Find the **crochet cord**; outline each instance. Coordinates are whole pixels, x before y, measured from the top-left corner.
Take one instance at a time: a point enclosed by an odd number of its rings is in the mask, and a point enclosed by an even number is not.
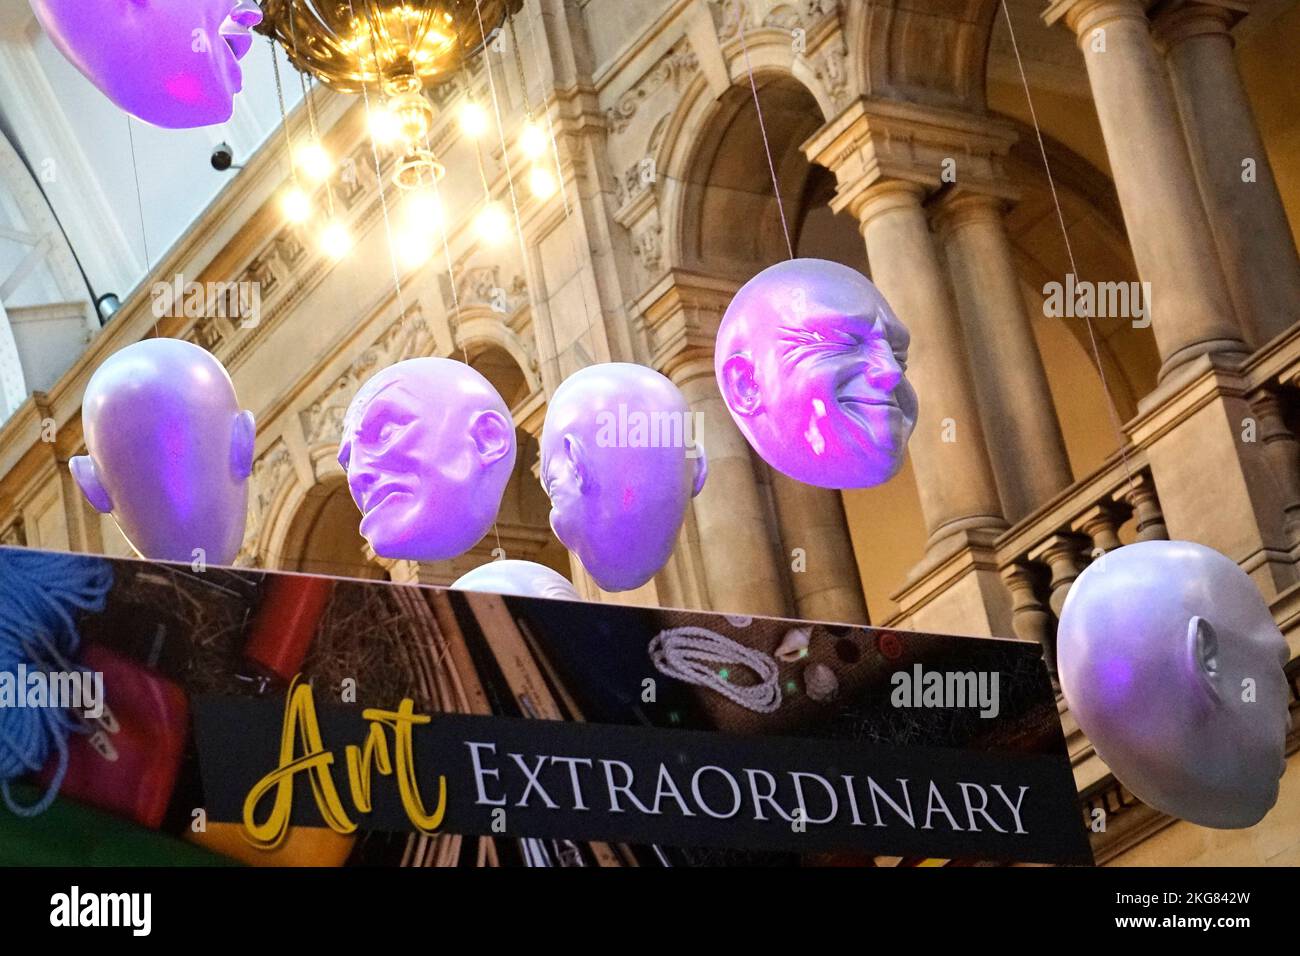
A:
[[[80,611],[101,611],[112,584],[111,566],[104,560],[82,556],[0,548],[0,671],[16,675],[20,664],[36,670],[59,665],[75,656],[80,642],[74,615]],[[68,767],[67,734],[80,729],[76,719],[60,707],[0,707],[0,794],[10,811],[25,818],[43,813],[55,799]],[[56,771],[45,794],[32,806],[17,805],[10,792],[11,780],[42,769],[53,752],[57,754]],[[48,660],[37,653],[43,648]]]
[[[653,665],[665,675],[715,691],[742,707],[758,713],[772,713],[780,707],[782,698],[778,680],[778,665],[770,655],[745,646],[702,627],[685,626],[664,630],[650,642],[648,649]],[[720,667],[745,666],[759,677],[759,684],[742,686],[730,682],[716,669]]]

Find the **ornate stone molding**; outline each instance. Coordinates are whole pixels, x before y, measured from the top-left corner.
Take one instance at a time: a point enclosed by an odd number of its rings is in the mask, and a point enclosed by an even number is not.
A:
[[[259,552],[260,541],[272,503],[280,493],[293,472],[292,459],[287,445],[283,439],[277,439],[254,463],[249,489],[249,504],[244,543],[235,561],[236,566],[254,566],[260,563]]]
[[[966,113],[893,101],[859,98],[803,144],[803,150],[810,160],[835,172],[840,186],[831,204],[836,212],[849,208],[856,217],[869,189],[878,182],[890,180],[914,183],[929,191],[951,183],[967,190],[1015,198],[1005,175],[1004,158],[1018,136],[1010,126]]]
[[[299,420],[308,448],[315,448],[326,443],[337,443],[348,404],[362,383],[376,371],[408,358],[432,354],[435,343],[431,330],[417,305],[392,324],[373,345],[363,351],[344,373],[334,380],[309,407],[299,412]]]
[[[670,85],[680,88],[684,78],[692,74],[699,65],[697,56],[687,40],[682,40],[669,50],[649,71],[618,98],[614,105],[605,110],[605,119],[612,133],[621,134],[628,128],[636,114],[641,103],[663,87]]]

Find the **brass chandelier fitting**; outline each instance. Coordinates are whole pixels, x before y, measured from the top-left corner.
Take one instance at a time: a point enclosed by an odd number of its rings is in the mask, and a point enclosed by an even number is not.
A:
[[[449,79],[490,42],[509,14],[521,9],[521,0],[421,0],[262,0],[263,20],[256,29],[281,44],[296,67],[311,74],[338,92],[359,93],[366,90],[392,95],[432,88]]]

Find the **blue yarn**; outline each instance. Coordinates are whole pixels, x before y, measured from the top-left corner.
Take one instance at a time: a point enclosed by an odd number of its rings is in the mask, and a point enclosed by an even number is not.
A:
[[[69,662],[75,657],[80,643],[74,615],[79,611],[102,611],[113,580],[111,564],[102,559],[78,555],[0,548],[0,670],[16,674],[19,664],[26,664],[29,670],[59,667],[59,658]],[[80,730],[78,722],[63,709],[50,707],[0,708],[0,794],[11,812],[27,818],[42,813],[53,802],[65,776],[68,762],[67,735]],[[11,796],[9,781],[43,768],[53,752],[59,759],[48,791],[32,806],[18,805]],[[48,660],[32,652],[41,650],[50,655]]]

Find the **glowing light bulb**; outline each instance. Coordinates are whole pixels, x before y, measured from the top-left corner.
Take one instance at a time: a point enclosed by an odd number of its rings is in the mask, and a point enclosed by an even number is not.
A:
[[[438,197],[430,191],[418,191],[410,194],[406,202],[406,216],[409,227],[414,231],[428,234],[438,229],[443,219],[443,210]]]
[[[352,248],[352,237],[344,225],[336,221],[329,224],[321,234],[321,246],[325,253],[335,259],[342,258]]]
[[[286,220],[291,223],[299,224],[306,221],[310,217],[312,209],[310,197],[298,186],[292,186],[284,194],[281,201],[281,209]]]
[[[400,121],[388,107],[380,107],[371,111],[369,115],[369,127],[371,136],[374,141],[382,145],[388,145],[397,141],[401,134]]]
[[[297,162],[302,171],[314,180],[321,181],[329,176],[333,168],[333,163],[327,151],[319,143],[313,142],[301,148],[297,154]]]
[[[537,159],[545,152],[548,144],[548,137],[541,127],[535,122],[527,122],[521,132],[519,141],[521,149],[529,159]]]
[[[555,178],[548,170],[540,166],[534,166],[530,172],[528,181],[532,194],[539,199],[547,199],[554,195],[557,188]]]
[[[495,245],[505,241],[510,232],[510,221],[503,208],[497,202],[489,202],[476,216],[474,224],[475,231],[481,240],[490,245]]]
[[[476,139],[487,133],[489,123],[487,111],[480,105],[471,101],[463,105],[460,112],[460,124],[463,134],[470,139]]]
[[[403,267],[413,269],[422,265],[431,258],[434,250],[432,238],[427,231],[413,225],[409,225],[395,237],[397,256]]]

